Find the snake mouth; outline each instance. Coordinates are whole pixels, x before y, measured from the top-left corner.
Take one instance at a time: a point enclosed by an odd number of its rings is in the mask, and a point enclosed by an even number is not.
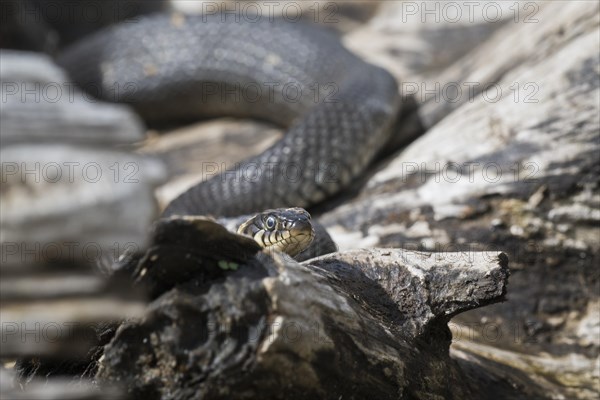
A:
[[[295,256],[308,247],[312,241],[315,235],[312,223],[309,218],[297,218],[288,226],[289,238],[282,240],[278,247],[281,246],[283,251],[292,256]]]
[[[315,234],[311,221],[308,219],[301,218],[293,221],[283,230],[274,235],[277,239],[268,244],[264,245],[266,249],[275,249],[288,254],[293,257],[300,253],[310,245],[314,238]]]
[[[308,219],[300,218],[302,219],[297,219],[292,222],[288,229],[292,238],[296,238],[304,236],[313,237],[314,235],[314,230],[311,221]]]
[[[297,255],[308,247],[312,241],[314,237],[314,233],[311,228],[310,232],[304,231],[290,232],[290,236],[281,240],[275,242],[265,247],[267,249],[276,249],[280,251],[288,254],[293,257]]]

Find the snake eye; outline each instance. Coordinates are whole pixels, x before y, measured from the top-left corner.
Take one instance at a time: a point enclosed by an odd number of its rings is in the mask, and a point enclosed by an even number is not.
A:
[[[275,217],[271,216],[269,216],[265,221],[265,225],[267,228],[268,229],[274,229],[276,224],[276,220]]]

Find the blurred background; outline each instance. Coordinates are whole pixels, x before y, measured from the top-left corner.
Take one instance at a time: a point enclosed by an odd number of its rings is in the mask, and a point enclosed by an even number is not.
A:
[[[97,259],[112,261],[130,249],[141,252],[147,245],[149,227],[169,200],[206,176],[203,166],[212,161],[222,170],[268,147],[284,134],[280,127],[257,121],[222,118],[159,131],[149,130],[128,105],[99,102],[70,83],[68,75],[52,61],[63,48],[103,27],[157,12],[187,13],[256,12],[315,23],[333,31],[348,48],[368,61],[386,68],[398,81],[403,104],[394,134],[399,140],[349,190],[310,211],[326,226],[341,250],[364,247],[390,247],[429,251],[459,251],[502,250],[509,256],[511,275],[506,302],[463,313],[451,321],[453,358],[477,360],[501,376],[522,373],[518,381],[526,393],[528,386],[540,388],[551,399],[596,399],[600,388],[600,287],[598,269],[600,202],[598,175],[600,168],[600,46],[598,2],[588,1],[479,1],[475,2],[343,1],[218,2],[183,0],[164,1],[118,0],[76,2],[65,0],[2,0],[0,76],[2,80],[0,123],[2,182],[0,193],[2,263],[0,268],[2,396],[17,396],[12,381],[28,387],[27,398],[65,398],[65,389],[72,398],[115,398],[119,391],[90,394],[85,383],[67,389],[66,382],[94,380],[91,373],[74,375],[56,365],[81,363],[104,343],[99,326],[143,313],[145,296],[127,290],[98,273]],[[20,358],[28,360],[15,379],[15,361]],[[56,125],[40,124],[41,116],[56,117]]]

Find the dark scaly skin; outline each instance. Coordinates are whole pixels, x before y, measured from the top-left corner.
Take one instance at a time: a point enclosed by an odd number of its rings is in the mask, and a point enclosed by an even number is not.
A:
[[[390,126],[398,110],[398,93],[396,81],[385,70],[366,63],[344,48],[336,36],[317,26],[262,17],[257,23],[232,15],[186,16],[165,14],[142,18],[130,23],[123,23],[86,38],[65,51],[58,59],[77,83],[105,100],[129,102],[150,125],[225,115],[268,120],[286,128],[284,137],[260,155],[245,160],[235,169],[192,187],[169,204],[163,215],[183,214],[232,216],[283,207],[308,207],[338,192],[363,170],[389,138]],[[251,88],[261,91],[261,95],[252,97]],[[294,93],[302,93],[297,99]]]
[[[218,223],[224,226],[230,231],[251,237],[262,247],[267,249],[271,248],[288,254],[298,261],[303,261],[337,251],[337,246],[323,226],[317,221],[313,220],[308,212],[301,208],[279,208],[281,209],[267,210],[259,213],[255,213],[233,217],[221,217],[217,219]],[[274,228],[268,228],[267,219],[272,216],[277,220]],[[296,237],[293,241],[287,239],[290,237]],[[279,236],[272,233],[279,232]]]
[[[251,237],[263,248],[276,250],[284,252],[294,257],[306,249],[313,241],[315,234],[311,221],[311,216],[307,211],[301,208],[286,208],[269,210],[256,214],[238,226],[237,233]]]

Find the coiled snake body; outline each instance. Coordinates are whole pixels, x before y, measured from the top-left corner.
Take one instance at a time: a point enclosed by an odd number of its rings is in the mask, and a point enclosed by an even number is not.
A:
[[[252,22],[234,15],[189,16],[160,14],[117,25],[91,35],[67,49],[59,56],[58,61],[78,84],[102,99],[130,103],[149,124],[158,124],[225,115],[268,120],[286,128],[284,137],[263,153],[245,160],[234,169],[192,187],[169,204],[163,215],[182,214],[232,216],[278,207],[307,207],[339,191],[361,172],[386,142],[398,105],[398,93],[396,81],[384,70],[363,61],[343,47],[336,36],[317,26],[264,17]]]

